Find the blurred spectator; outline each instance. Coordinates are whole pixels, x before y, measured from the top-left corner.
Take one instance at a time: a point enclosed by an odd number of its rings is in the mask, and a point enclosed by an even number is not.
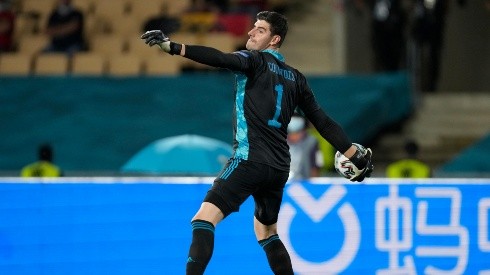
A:
[[[406,22],[406,14],[403,8],[402,1],[404,0],[370,0],[370,5],[372,14],[371,27],[371,32],[372,46],[374,53],[374,66],[376,71],[396,71],[403,67],[406,48],[406,38],[405,34]]]
[[[177,17],[168,15],[167,11],[163,9],[160,13],[147,19],[143,25],[143,32],[154,30],[160,30],[167,34],[171,34],[179,30],[180,26],[180,19]]]
[[[404,147],[407,157],[403,159],[396,161],[387,166],[386,172],[386,176],[390,178],[429,178],[431,175],[431,170],[429,166],[418,159],[418,153],[419,149],[418,144],[414,141],[407,141]]]
[[[219,2],[220,1],[204,0],[192,0],[190,6],[184,11],[187,12],[221,12],[220,7],[217,2]]]
[[[205,0],[205,2],[209,5],[213,6],[215,9],[219,10],[220,13],[226,13],[229,11],[230,7],[230,0]]]
[[[300,180],[319,176],[321,167],[323,166],[323,157],[316,138],[309,134],[307,130],[307,122],[305,118],[298,115],[294,115],[291,120],[288,126],[288,136],[287,140],[291,157],[290,174],[289,179]]]
[[[51,14],[49,18],[46,30],[46,34],[51,38],[51,42],[44,50],[44,52],[64,52],[70,55],[80,51],[86,50],[86,46],[84,38],[84,15],[72,5],[71,0],[58,0],[58,2]]]
[[[419,72],[421,80],[419,89],[423,91],[427,91],[431,92],[436,91],[440,73],[440,62],[443,45],[444,32],[447,13],[450,5],[449,0],[416,0],[413,12],[413,20],[412,35],[415,42],[418,54],[416,58],[422,71]],[[456,0],[460,6],[464,6],[467,0]]]
[[[11,2],[8,0],[0,0],[0,53],[5,52],[11,51],[13,48],[13,35],[15,23],[15,19],[16,17],[14,11],[13,13]]]
[[[53,163],[53,151],[52,147],[48,144],[44,144],[39,146],[38,151],[38,161],[37,161],[26,166],[21,170],[21,177],[58,177],[62,176],[61,169]]]
[[[313,127],[308,127],[308,131],[312,136],[316,138],[318,143],[319,149],[321,152],[322,157],[323,161],[322,160],[323,165],[320,169],[320,175],[322,176],[326,176],[331,173],[335,172],[334,161],[336,150],[329,142],[325,140],[317,130]]]
[[[267,1],[265,0],[236,0],[235,3],[234,11],[236,12],[247,13],[255,17],[255,15],[259,12],[263,10],[268,10],[267,6]]]
[[[181,27],[180,31],[187,32],[205,33],[210,31],[217,27],[217,22],[218,17],[221,12],[219,7],[209,1],[205,0],[192,0],[191,5],[186,9],[183,12],[180,19],[181,23]]]

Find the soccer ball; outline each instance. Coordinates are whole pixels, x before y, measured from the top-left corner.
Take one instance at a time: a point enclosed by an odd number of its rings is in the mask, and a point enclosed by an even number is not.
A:
[[[338,150],[335,155],[334,163],[335,169],[340,175],[347,179],[350,179],[358,175],[363,171],[361,170],[360,170],[346,157],[341,153]],[[353,145],[355,145],[361,152],[365,152],[366,150],[362,145],[354,143]]]

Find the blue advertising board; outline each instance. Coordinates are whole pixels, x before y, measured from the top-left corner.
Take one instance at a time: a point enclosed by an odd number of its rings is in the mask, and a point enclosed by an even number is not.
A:
[[[403,180],[369,179],[365,183],[355,184],[339,178],[319,178],[311,181],[291,182],[286,187],[278,224],[280,237],[290,253],[296,274],[471,274],[490,275],[490,236],[489,232],[490,192],[490,179],[449,179]],[[185,274],[185,264],[191,239],[190,219],[198,208],[213,178],[64,178],[44,180],[34,179],[2,178],[0,182],[0,274]],[[271,274],[266,258],[253,233],[253,200],[249,198],[240,209],[217,226],[214,253],[206,274]]]

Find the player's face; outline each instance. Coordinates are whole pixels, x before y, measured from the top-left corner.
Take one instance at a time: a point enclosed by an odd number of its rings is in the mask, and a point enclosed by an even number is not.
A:
[[[249,38],[246,44],[246,49],[251,50],[258,50],[256,51],[264,50],[270,48],[276,48],[275,44],[276,45],[280,38],[278,35],[272,35],[269,23],[263,20],[257,20],[254,25],[254,28],[248,32]]]

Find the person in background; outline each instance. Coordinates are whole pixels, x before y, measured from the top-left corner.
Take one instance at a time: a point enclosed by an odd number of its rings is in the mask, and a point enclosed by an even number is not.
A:
[[[49,36],[51,40],[47,47],[42,52],[62,52],[71,55],[77,52],[86,50],[86,45],[84,35],[84,16],[82,12],[77,9],[72,5],[71,0],[58,0],[58,3],[50,15],[48,21],[45,33]]]
[[[419,90],[427,92],[433,92],[437,91],[438,84],[440,75],[441,59],[444,43],[444,38],[447,16],[450,5],[450,0],[415,0],[412,13],[413,21],[411,33],[418,53],[416,57],[420,67],[420,85]],[[459,6],[464,7],[467,0],[456,0]]]
[[[418,144],[414,141],[410,140],[406,142],[404,147],[407,157],[403,159],[396,161],[387,166],[386,173],[387,178],[429,178],[431,175],[431,170],[429,166],[418,159],[418,155],[419,149]]]
[[[403,8],[402,0],[369,0],[372,12],[371,29],[371,41],[374,52],[374,66],[376,71],[381,72],[390,72],[397,71],[403,68],[405,64],[405,55],[407,40],[405,34],[406,22],[407,24],[406,13]]]
[[[62,173],[61,169],[53,163],[53,150],[50,144],[41,144],[38,149],[38,161],[25,166],[21,171],[21,177],[61,177]]]
[[[335,164],[335,157],[336,149],[328,141],[324,139],[315,127],[309,123],[307,130],[310,135],[317,139],[319,149],[321,153],[321,159],[323,159],[318,162],[322,164],[319,172],[319,176],[328,176],[336,172],[334,164]]]
[[[16,16],[12,9],[11,1],[7,0],[0,0],[0,53],[4,52],[8,52],[13,50],[13,36]]]
[[[150,17],[144,21],[142,28],[144,32],[155,29],[159,29],[163,32],[171,34],[176,32],[180,30],[181,25],[180,18],[176,16],[169,15],[166,8],[162,8],[159,13]]]
[[[294,115],[288,125],[288,136],[287,140],[291,157],[290,172],[289,180],[300,180],[307,179],[311,177],[316,177],[320,175],[320,170],[323,165],[323,155],[319,148],[318,140],[307,131],[308,126],[305,118],[299,115]]]

